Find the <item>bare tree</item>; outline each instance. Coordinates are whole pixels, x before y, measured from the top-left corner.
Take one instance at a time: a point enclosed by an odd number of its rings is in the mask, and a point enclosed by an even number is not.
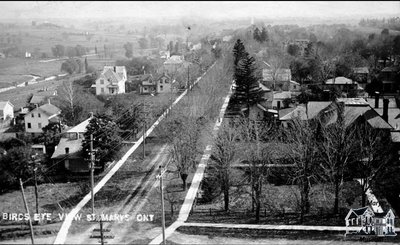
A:
[[[317,165],[317,159],[318,145],[316,137],[317,133],[314,128],[313,122],[309,121],[303,121],[297,118],[295,118],[291,123],[289,127],[282,129],[282,135],[280,138],[287,146],[287,156],[293,164],[293,174],[290,180],[298,186],[300,193],[300,223],[304,222],[304,215],[310,212],[310,202],[309,198],[312,181],[316,179],[317,175],[315,168]]]
[[[321,161],[320,166],[324,177],[333,184],[335,196],[333,214],[339,214],[339,202],[340,194],[343,183],[346,170],[349,164],[356,162],[356,158],[359,153],[358,150],[356,137],[356,131],[354,127],[347,127],[344,115],[344,103],[337,103],[335,107],[337,121],[332,123],[323,125],[321,128],[322,141],[319,145],[319,150]]]
[[[217,179],[220,185],[222,191],[224,195],[224,207],[225,211],[229,211],[229,193],[231,185],[231,163],[234,161],[237,154],[237,140],[239,135],[237,129],[228,125],[223,125],[221,129],[219,130],[219,134],[214,141],[214,152],[211,156],[211,159],[215,162],[210,167],[212,173],[215,173]]]
[[[79,98],[79,94],[78,87],[74,84],[74,80],[68,79],[70,80],[65,80],[60,88],[58,93],[62,111],[64,117],[70,124],[75,125],[78,121],[79,120],[78,113],[82,110],[82,106],[78,103]]]
[[[274,147],[275,143],[273,131],[273,124],[267,122],[266,125],[259,125],[262,124],[245,118],[239,121],[239,132],[241,132],[241,149],[237,151],[244,153],[243,159],[248,165],[247,171],[251,188],[252,208],[255,212],[256,223],[258,223],[260,219],[260,215],[263,185],[266,181],[270,173],[270,167],[274,160],[275,152],[276,148]],[[262,134],[267,135],[266,141],[269,141],[268,146],[262,145],[260,137]]]
[[[359,160],[357,166],[357,172],[361,174],[361,183],[363,192],[362,195],[362,206],[366,206],[366,193],[372,184],[379,173],[384,170],[388,164],[391,160],[391,150],[392,150],[390,137],[390,133],[384,130],[374,129],[366,123],[364,123],[357,127],[356,136],[359,152]]]
[[[176,167],[178,173],[182,181],[183,186],[183,190],[186,190],[186,180],[191,171],[195,166],[195,161],[197,156],[199,152],[198,147],[198,139],[200,135],[200,128],[199,122],[187,116],[180,113],[173,114],[164,122],[156,128],[156,133],[159,137],[164,139],[171,145],[170,152],[172,156],[172,162]]]

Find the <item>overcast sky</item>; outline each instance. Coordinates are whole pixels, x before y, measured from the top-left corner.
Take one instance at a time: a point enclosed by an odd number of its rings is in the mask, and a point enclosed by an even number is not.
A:
[[[337,1],[333,2],[329,1],[302,1],[298,2],[286,1],[271,1],[267,2],[263,1],[205,1],[201,2],[193,1],[175,1],[177,2],[163,1],[156,2],[148,1],[120,1],[122,2],[114,1],[65,1],[18,1],[8,2],[0,1],[0,18],[17,18],[21,19],[40,18],[80,18],[129,17],[167,17],[171,16],[176,17],[195,16],[207,18],[225,18],[260,17],[272,18],[303,17],[337,18],[344,17],[349,18],[353,17],[357,18],[361,16],[374,16],[395,15],[400,16],[400,1]]]

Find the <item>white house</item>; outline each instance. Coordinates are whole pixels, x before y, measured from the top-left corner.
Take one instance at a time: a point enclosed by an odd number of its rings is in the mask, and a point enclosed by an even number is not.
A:
[[[355,209],[350,209],[345,219],[346,227],[358,227],[357,231],[350,231],[349,228],[346,232],[346,235],[365,235],[388,236],[396,236],[395,229],[394,221],[395,217],[393,212],[390,208],[387,212],[379,213],[374,212],[369,206],[361,208]]]
[[[10,101],[0,101],[0,120],[6,120],[8,118],[14,118],[14,108],[13,104],[10,103]]]
[[[125,66],[105,66],[101,74],[92,87],[96,87],[96,95],[105,94],[118,94],[125,93],[125,83],[127,80],[127,74]]]
[[[60,114],[61,110],[57,107],[53,105],[48,103],[36,108],[29,112],[24,116],[25,126],[25,132],[35,134],[39,134],[43,133],[42,128],[46,126],[51,122],[58,122],[59,120],[58,115]]]

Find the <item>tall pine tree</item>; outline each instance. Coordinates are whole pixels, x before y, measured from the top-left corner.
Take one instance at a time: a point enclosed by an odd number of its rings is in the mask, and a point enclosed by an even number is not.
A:
[[[250,108],[254,105],[262,101],[261,93],[262,93],[256,73],[256,66],[255,59],[246,52],[242,56],[235,69],[234,77],[236,85],[235,95],[234,93],[233,101],[241,110],[245,109],[246,111],[245,115],[249,118],[250,112]]]
[[[234,46],[233,50],[234,58],[234,62],[235,72],[239,61],[241,60],[245,53],[246,52],[245,49],[244,45],[240,39],[238,39]]]

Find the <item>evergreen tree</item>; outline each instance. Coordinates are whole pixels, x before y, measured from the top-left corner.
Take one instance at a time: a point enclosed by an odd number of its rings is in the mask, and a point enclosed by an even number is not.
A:
[[[264,28],[266,27],[262,27],[262,32],[261,30],[260,38],[261,42],[267,42],[268,40],[268,34],[266,29]]]
[[[118,126],[111,117],[103,114],[102,115],[98,114],[93,117],[90,121],[86,131],[84,134],[84,139],[82,145],[84,152],[89,152],[90,140],[90,135],[93,134],[93,147],[96,152],[96,159],[100,161],[100,165],[103,166],[107,162],[113,160],[115,156],[119,149],[120,144],[122,140],[118,133]]]
[[[256,66],[255,59],[246,52],[245,52],[239,62],[235,70],[234,79],[235,77],[236,88],[235,93],[233,97],[233,102],[241,108],[245,107],[247,109],[246,116],[249,117],[250,107],[255,104],[260,102],[262,100],[261,93],[262,92],[256,75]]]
[[[245,48],[243,44],[240,39],[238,39],[234,46],[233,50],[234,58],[234,64],[235,68],[237,67],[238,63],[245,53]]]
[[[257,26],[254,31],[253,36],[254,40],[257,40],[255,41],[261,42],[261,33],[259,29],[258,28]]]

